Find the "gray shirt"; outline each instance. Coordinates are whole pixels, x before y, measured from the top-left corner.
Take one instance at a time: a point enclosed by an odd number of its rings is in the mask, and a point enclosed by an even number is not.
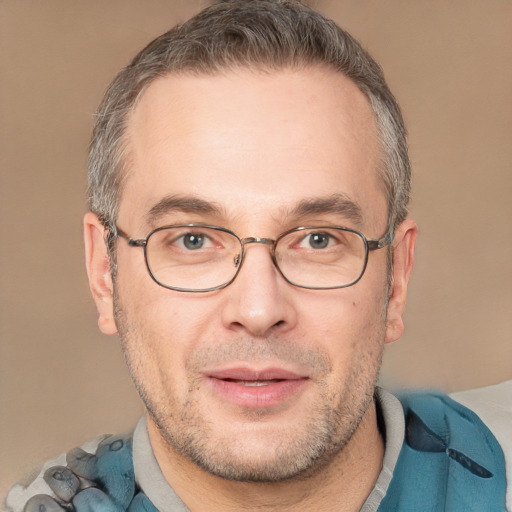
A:
[[[135,476],[137,482],[140,487],[160,512],[190,512],[187,507],[167,482],[154,455],[148,435],[146,418],[144,416],[139,422],[134,432],[133,445]],[[384,426],[385,450],[383,465],[375,486],[362,507],[361,512],[375,512],[386,493],[403,443],[405,431],[403,410],[399,401],[391,394],[377,387],[376,397],[377,409]]]

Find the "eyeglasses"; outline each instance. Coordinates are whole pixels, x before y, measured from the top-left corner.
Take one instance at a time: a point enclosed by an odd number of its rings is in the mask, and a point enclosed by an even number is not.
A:
[[[116,227],[113,235],[125,239],[130,246],[143,248],[147,268],[152,279],[160,286],[182,292],[206,292],[221,289],[232,283],[241,269],[247,244],[263,244],[269,246],[273,263],[287,282],[297,287],[320,290],[341,288],[353,285],[360,280],[366,269],[369,252],[390,245],[393,238],[391,230],[378,240],[368,240],[361,232],[348,228],[336,226],[298,227],[284,232],[275,239],[251,237],[241,239],[235,233],[222,227],[199,224],[181,224],[160,227],[153,230],[143,239],[133,239]]]

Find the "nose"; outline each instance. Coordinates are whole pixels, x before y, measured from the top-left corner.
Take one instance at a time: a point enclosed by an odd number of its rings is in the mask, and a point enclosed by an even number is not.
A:
[[[233,283],[223,291],[226,297],[222,313],[222,321],[226,328],[255,336],[263,337],[275,332],[281,332],[290,329],[295,325],[297,316],[293,303],[294,287],[286,282],[273,263],[269,248],[257,243],[246,245],[244,261],[237,277]]]

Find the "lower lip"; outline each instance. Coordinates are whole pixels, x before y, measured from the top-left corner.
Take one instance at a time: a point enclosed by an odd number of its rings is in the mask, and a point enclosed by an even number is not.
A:
[[[262,386],[247,386],[237,382],[214,378],[210,378],[211,383],[216,393],[225,399],[239,406],[253,409],[274,407],[281,404],[289,398],[300,391],[307,383],[308,379],[294,379],[278,381]]]

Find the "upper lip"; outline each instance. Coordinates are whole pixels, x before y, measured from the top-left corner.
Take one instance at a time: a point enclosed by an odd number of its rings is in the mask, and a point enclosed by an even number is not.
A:
[[[207,377],[223,380],[257,381],[278,380],[299,380],[307,377],[282,368],[266,368],[259,370],[252,369],[247,367],[230,367],[232,368],[219,369],[206,372]]]

